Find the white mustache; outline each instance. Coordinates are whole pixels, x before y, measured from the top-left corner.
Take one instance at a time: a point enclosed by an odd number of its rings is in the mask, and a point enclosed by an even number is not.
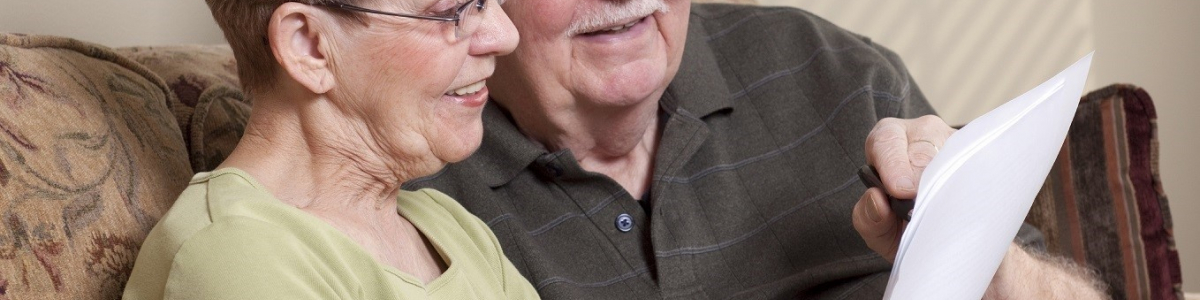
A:
[[[580,13],[581,18],[574,21],[566,32],[568,37],[583,33],[590,32],[617,25],[616,22],[620,22],[628,19],[650,15],[656,11],[666,13],[669,9],[664,0],[636,0],[619,4],[605,1],[603,5],[589,9]]]

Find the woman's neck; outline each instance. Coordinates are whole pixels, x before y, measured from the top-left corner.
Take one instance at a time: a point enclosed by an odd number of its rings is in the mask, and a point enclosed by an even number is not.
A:
[[[249,173],[279,201],[298,208],[328,223],[375,257],[379,263],[397,268],[427,283],[443,273],[448,266],[418,229],[399,213],[397,199],[401,183],[413,177],[404,172],[421,168],[406,168],[401,164],[410,164],[397,155],[387,153],[372,135],[366,123],[343,114],[325,99],[288,98],[256,100],[244,134],[239,144],[220,167],[234,167]]]
[[[219,167],[234,167],[249,173],[279,200],[298,208],[350,214],[377,212],[395,214],[396,200],[400,184],[406,179],[396,172],[399,168],[389,165],[387,157],[371,152],[379,146],[364,144],[372,141],[364,127],[349,123],[332,113],[318,101],[310,105],[280,105],[281,101],[257,101],[243,137],[236,148]]]

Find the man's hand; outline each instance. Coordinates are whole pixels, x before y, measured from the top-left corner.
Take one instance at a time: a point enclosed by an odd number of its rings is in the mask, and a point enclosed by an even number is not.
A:
[[[854,226],[869,247],[890,262],[894,261],[905,224],[892,210],[885,193],[900,199],[913,199],[922,173],[947,139],[955,130],[937,116],[926,116],[916,119],[882,119],[869,133],[866,143],[867,163],[876,167],[885,188],[870,188],[860,198],[853,211],[852,220]],[[1010,248],[985,294],[984,299],[1106,299],[1098,280],[1086,270],[1063,259],[1055,259],[1027,252],[1014,244]]]
[[[853,224],[868,246],[889,261],[894,260],[901,235],[905,225],[891,209],[887,201],[886,193],[900,199],[913,199],[916,195],[916,188],[922,172],[937,153],[946,140],[955,130],[938,117],[931,115],[915,119],[904,119],[886,118],[877,123],[867,137],[865,152],[868,164],[875,166],[886,189],[870,188],[860,198],[853,211]]]

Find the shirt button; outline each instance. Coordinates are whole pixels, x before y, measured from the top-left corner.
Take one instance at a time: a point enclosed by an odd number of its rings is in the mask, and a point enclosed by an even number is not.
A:
[[[616,217],[615,224],[617,229],[623,232],[627,232],[631,231],[634,225],[633,220],[629,214],[621,214]]]

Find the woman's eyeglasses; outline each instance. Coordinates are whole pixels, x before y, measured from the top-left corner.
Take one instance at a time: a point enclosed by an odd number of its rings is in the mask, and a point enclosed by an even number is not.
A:
[[[327,3],[322,3],[317,5],[349,11],[377,14],[393,16],[447,22],[453,22],[455,26],[455,40],[460,39],[464,36],[474,32],[478,26],[478,18],[469,15],[482,12],[485,8],[488,0],[469,0],[454,10],[453,14],[447,14],[442,16],[430,15],[418,15],[387,12],[351,5],[339,2]]]

